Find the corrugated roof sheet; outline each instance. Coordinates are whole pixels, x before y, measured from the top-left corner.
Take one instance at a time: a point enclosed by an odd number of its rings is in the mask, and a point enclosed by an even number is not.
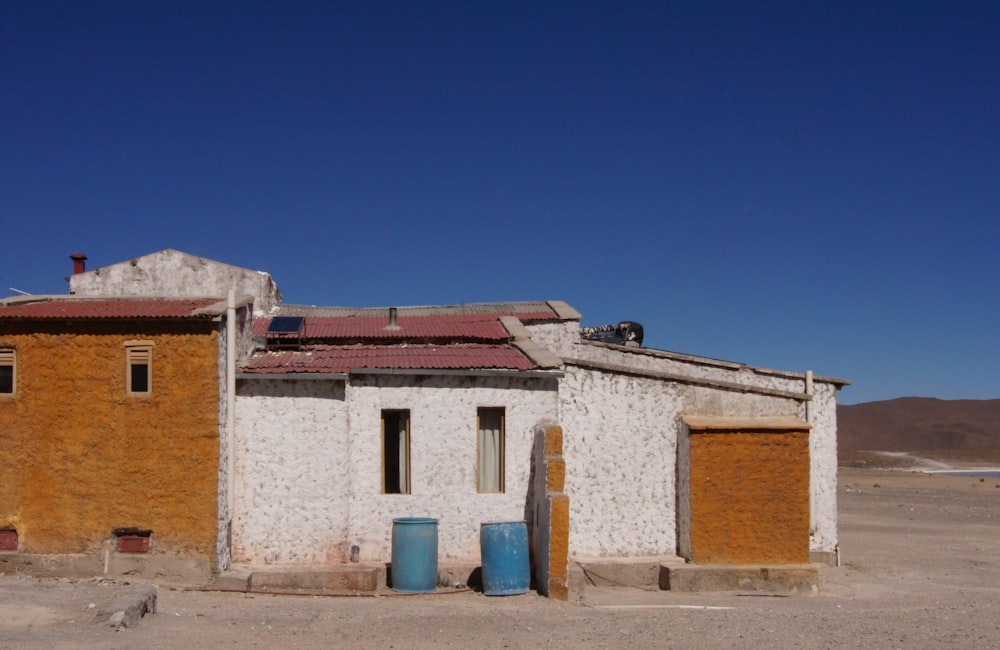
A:
[[[405,340],[458,339],[484,341],[501,341],[509,338],[509,334],[500,322],[497,314],[468,314],[425,316],[397,316],[397,329],[386,329],[390,323],[387,312],[384,316],[307,317],[300,335],[307,340],[334,340],[338,339],[359,340]],[[254,336],[265,336],[270,319],[263,318],[254,320]]]
[[[217,315],[224,312],[224,309],[206,310],[206,308],[219,303],[219,299],[139,299],[118,298],[114,299],[56,299],[10,303],[0,306],[0,318],[62,319],[71,318],[182,318]]]
[[[241,372],[274,374],[297,373],[345,373],[358,369],[454,369],[459,370],[478,369],[531,370],[536,367],[530,360],[514,348],[504,345],[482,344],[460,344],[440,345],[420,344],[416,345],[375,345],[319,346],[305,351],[280,351],[258,352],[241,368]]]

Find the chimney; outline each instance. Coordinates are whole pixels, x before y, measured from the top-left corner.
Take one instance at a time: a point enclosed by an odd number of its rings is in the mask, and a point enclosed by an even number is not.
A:
[[[384,328],[386,330],[398,330],[402,328],[397,324],[397,308],[391,307],[389,310],[389,325]]]
[[[77,253],[70,256],[74,263],[74,274],[80,274],[85,272],[85,263],[88,258],[81,253]]]

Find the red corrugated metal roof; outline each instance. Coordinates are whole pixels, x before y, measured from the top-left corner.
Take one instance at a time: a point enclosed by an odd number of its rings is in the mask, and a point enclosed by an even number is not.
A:
[[[530,370],[537,367],[517,349],[504,345],[482,344],[461,344],[439,345],[420,344],[416,345],[383,345],[318,346],[312,349],[301,351],[276,351],[256,353],[241,370],[247,373],[346,373],[352,370],[365,368],[380,369],[485,369]]]
[[[464,314],[462,315],[402,316],[397,317],[398,329],[385,329],[389,324],[388,316],[376,317],[307,317],[301,334],[304,339],[321,340],[347,339],[354,340],[397,340],[458,339],[486,341],[491,340],[501,341],[509,338],[509,334],[499,321],[500,314]],[[270,319],[255,319],[253,328],[255,336],[265,336]]]
[[[62,319],[70,318],[183,318],[196,316],[195,311],[204,309],[220,301],[216,299],[121,299],[58,299],[33,302],[21,302],[0,306],[0,318]],[[222,313],[219,311],[212,311],[208,315]]]

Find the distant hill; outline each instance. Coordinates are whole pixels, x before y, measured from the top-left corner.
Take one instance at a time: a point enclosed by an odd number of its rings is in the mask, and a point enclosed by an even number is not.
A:
[[[837,405],[839,451],[937,451],[996,448],[1000,447],[1000,399],[988,400],[942,400],[930,398],[905,397],[891,400],[850,405]]]

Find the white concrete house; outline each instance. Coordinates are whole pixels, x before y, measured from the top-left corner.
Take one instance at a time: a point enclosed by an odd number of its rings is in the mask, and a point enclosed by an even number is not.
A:
[[[390,325],[390,310],[329,310],[284,306],[279,314],[303,319],[304,343],[285,349],[258,351],[238,374],[237,399],[236,516],[233,523],[233,559],[255,565],[347,563],[352,554],[362,562],[384,562],[390,559],[390,531],[393,517],[428,516],[438,518],[441,561],[477,562],[479,552],[479,528],[481,521],[524,520],[534,426],[558,418],[561,363],[547,351],[512,338],[526,334],[516,318],[558,323],[577,316],[565,304],[525,303],[444,308],[399,309]],[[288,347],[287,339],[272,340],[261,347]],[[267,320],[254,329],[265,338]],[[491,429],[490,440],[480,430]]]
[[[236,514],[233,525],[233,561],[257,565],[319,565],[357,560],[370,563],[389,562],[391,521],[398,516],[438,517],[441,562],[477,562],[480,522],[525,519],[534,432],[540,424],[559,424],[564,436],[565,491],[570,503],[569,553],[578,558],[675,557],[690,545],[691,516],[684,528],[683,441],[691,429],[684,417],[728,418],[739,429],[758,429],[782,417],[782,428],[808,432],[808,450],[803,450],[809,478],[801,487],[808,507],[807,559],[829,559],[837,546],[835,398],[842,380],[753,368],[733,363],[581,338],[580,315],[563,302],[406,309],[340,310],[282,306],[277,313],[302,319],[293,349],[286,349],[288,334],[264,344],[238,374],[237,409]],[[482,451],[484,419],[500,422],[500,453],[496,458]],[[483,486],[483,464],[493,465],[503,480]],[[254,332],[265,337],[266,321],[260,321]]]

